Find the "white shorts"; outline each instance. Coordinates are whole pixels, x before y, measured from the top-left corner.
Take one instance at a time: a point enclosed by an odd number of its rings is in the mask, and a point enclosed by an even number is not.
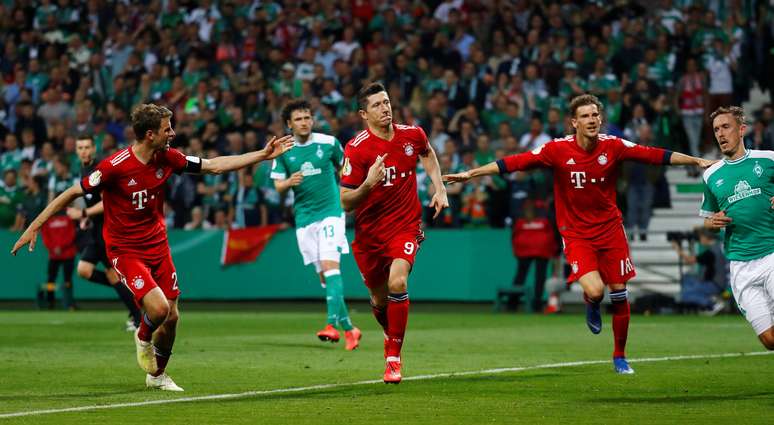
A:
[[[748,261],[730,261],[730,275],[733,294],[741,312],[752,326],[757,335],[759,335],[774,325],[774,267],[774,252],[764,257]]]
[[[346,254],[350,252],[345,230],[345,220],[344,215],[337,217],[327,217],[321,221],[315,222],[306,226],[296,230],[297,242],[305,265],[314,264],[316,272],[322,272],[321,260],[340,262],[340,254]]]

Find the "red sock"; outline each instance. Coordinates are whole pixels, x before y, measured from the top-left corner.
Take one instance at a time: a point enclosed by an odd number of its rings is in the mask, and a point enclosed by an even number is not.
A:
[[[409,300],[407,292],[399,294],[391,294],[388,296],[387,317],[387,330],[388,340],[385,354],[388,357],[400,357],[401,350],[408,318]]]
[[[376,306],[371,304],[373,314],[377,321],[382,327],[386,334],[388,327],[388,323],[387,308],[383,307]]]
[[[610,296],[612,303],[612,323],[614,339],[614,357],[625,357],[625,348],[627,340],[630,317],[630,308],[627,297],[627,290],[610,292]]]
[[[151,341],[153,332],[158,328],[158,325],[154,324],[150,319],[147,314],[143,314],[138,333],[138,338],[142,341],[149,342]]]
[[[166,366],[172,353],[169,351],[162,350],[155,346],[154,347],[154,351],[157,363],[158,368],[156,372],[151,375],[155,377],[160,375],[165,372]]]

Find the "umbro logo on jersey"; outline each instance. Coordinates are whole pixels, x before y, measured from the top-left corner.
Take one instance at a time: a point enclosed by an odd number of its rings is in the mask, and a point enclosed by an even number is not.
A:
[[[133,186],[137,185],[137,182],[132,178],[133,179],[129,179],[131,180],[129,181],[127,186]]]
[[[575,165],[576,163],[573,158],[571,158],[565,163],[568,165]]]

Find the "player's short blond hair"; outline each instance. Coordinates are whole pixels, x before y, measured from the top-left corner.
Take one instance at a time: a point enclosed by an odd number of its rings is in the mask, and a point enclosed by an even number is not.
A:
[[[172,116],[172,112],[166,107],[153,104],[142,104],[135,108],[131,115],[131,122],[135,135],[138,140],[143,140],[148,130],[155,132],[160,129],[162,120]]]
[[[720,107],[711,113],[710,117],[712,122],[714,123],[714,120],[717,116],[725,114],[731,114],[734,118],[738,125],[744,125],[746,120],[743,108],[738,106],[730,106],[728,107]]]

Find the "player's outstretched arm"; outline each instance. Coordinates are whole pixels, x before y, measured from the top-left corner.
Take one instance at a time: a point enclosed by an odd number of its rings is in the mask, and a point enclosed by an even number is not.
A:
[[[465,182],[472,178],[482,176],[497,174],[499,174],[500,170],[496,162],[491,162],[489,164],[460,173],[443,175],[442,178],[443,181],[452,183],[459,182]]]
[[[73,201],[84,193],[81,187],[80,183],[76,183],[54,199],[47,206],[30,224],[14,245],[11,251],[11,255],[15,255],[19,250],[29,243],[29,252],[33,251],[36,244],[37,233],[45,222],[52,216],[59,211],[63,209]]]
[[[691,156],[687,155],[677,152],[672,152],[670,159],[670,165],[683,165],[696,166],[704,169],[709,167],[714,164],[718,160],[710,160]]]
[[[434,219],[438,216],[443,209],[449,207],[446,189],[443,184],[440,172],[440,166],[436,155],[432,147],[428,147],[428,151],[426,155],[420,156],[423,166],[430,177],[436,192],[432,196],[430,206],[435,209]]]
[[[260,150],[239,155],[222,156],[210,159],[202,159],[201,173],[206,174],[220,174],[240,169],[260,162],[266,160],[274,159],[290,149],[294,146],[293,135],[286,135],[278,139],[274,136],[267,142],[265,147]]]
[[[387,154],[377,156],[376,160],[371,166],[368,171],[366,178],[360,186],[356,189],[341,187],[340,194],[342,207],[346,212],[350,212],[357,208],[366,198],[371,191],[378,183],[384,179],[385,173],[384,160]]]

